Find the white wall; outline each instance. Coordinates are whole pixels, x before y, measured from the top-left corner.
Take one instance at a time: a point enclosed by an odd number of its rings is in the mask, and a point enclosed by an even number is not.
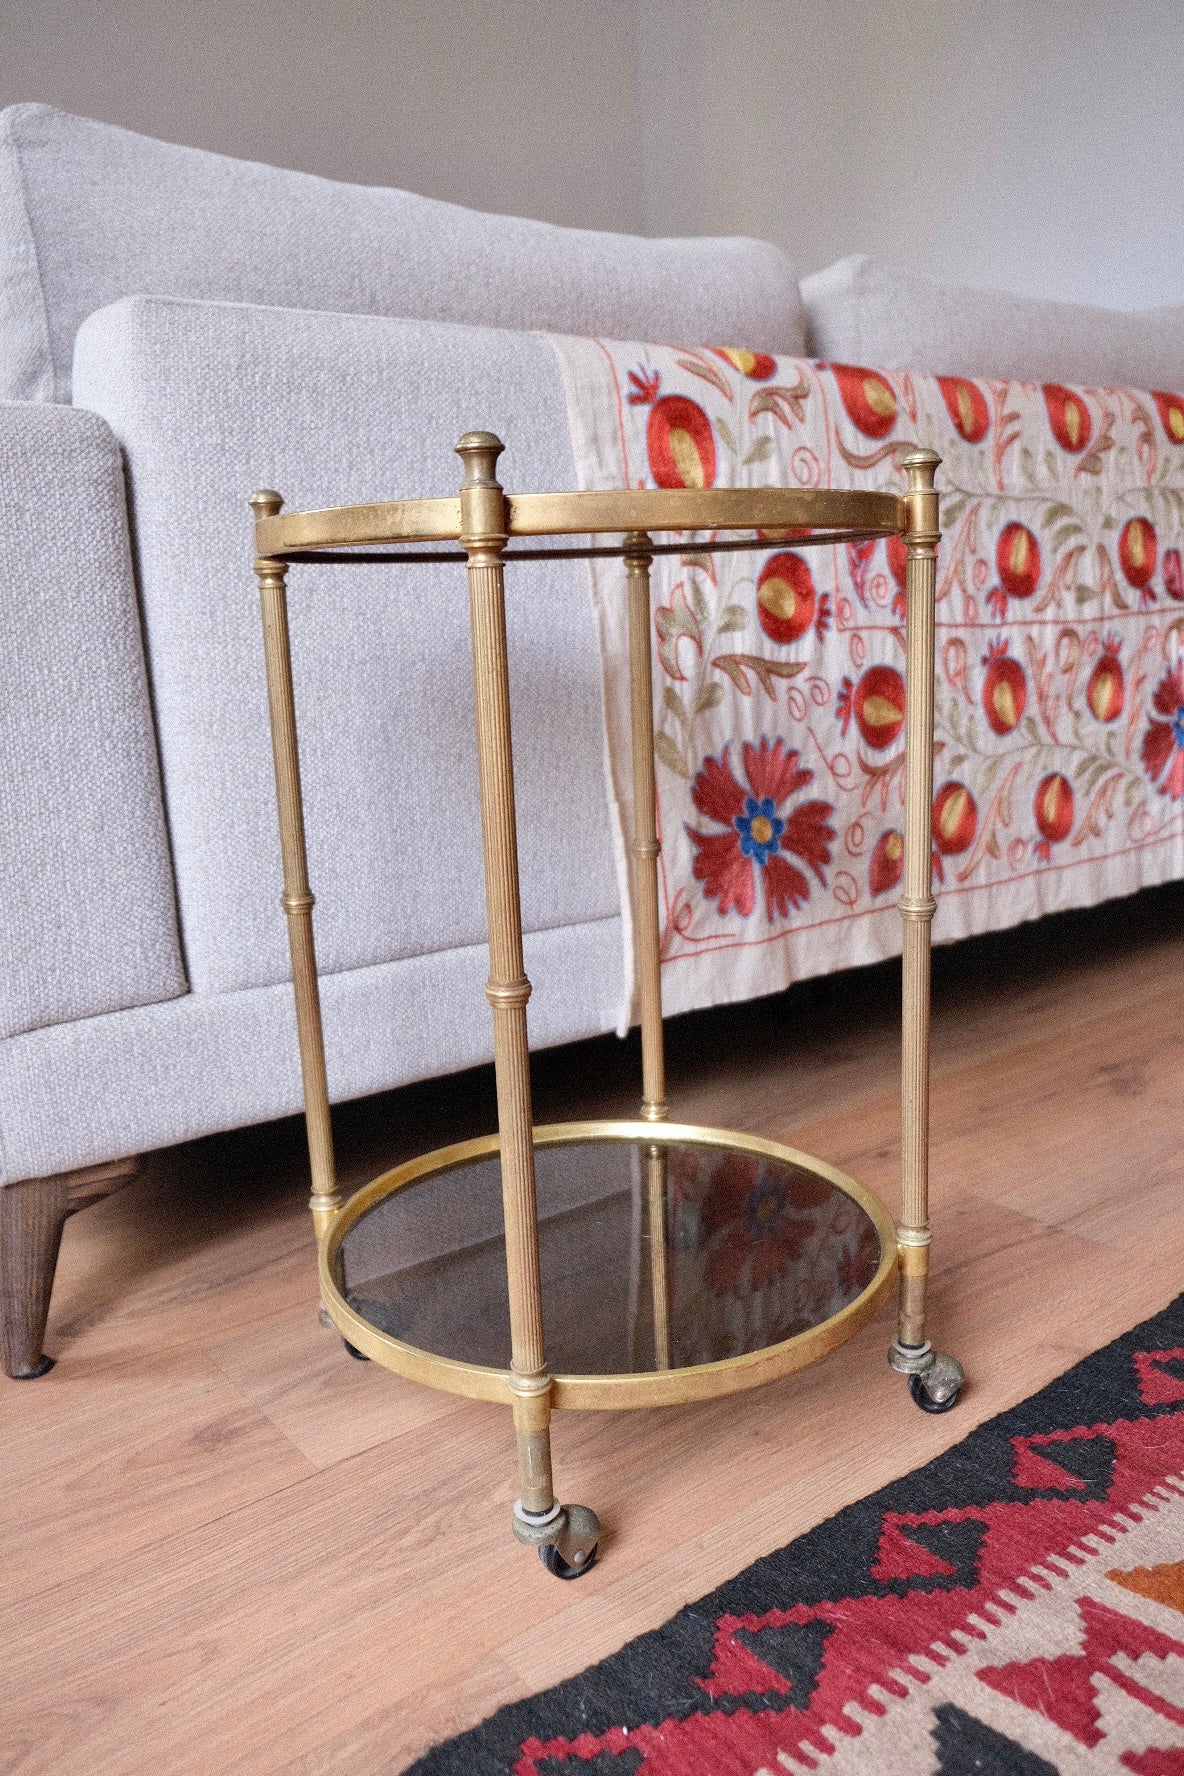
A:
[[[636,103],[638,0],[281,0],[0,0],[0,103],[39,100],[168,139],[344,179],[403,186],[452,201],[584,226],[640,230],[644,221]]]
[[[581,225],[660,233],[748,232],[778,241],[803,272],[860,250],[968,282],[1129,307],[1184,300],[1180,194],[1184,191],[1184,0],[511,0],[121,0],[0,0],[0,102],[34,97],[162,136],[344,178],[397,184],[462,202]]]
[[[648,231],[738,229],[774,239],[807,271],[855,250],[970,283],[1129,308],[1184,301],[1184,4],[1173,0],[805,0],[642,0],[641,86]]]

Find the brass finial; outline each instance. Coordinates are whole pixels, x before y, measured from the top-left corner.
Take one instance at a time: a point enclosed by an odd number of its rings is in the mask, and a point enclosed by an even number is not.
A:
[[[273,490],[265,489],[257,491],[251,495],[248,502],[254,512],[257,521],[261,519],[276,516],[281,510],[283,503],[282,495]]]
[[[497,461],[505,446],[495,434],[485,431],[474,431],[463,435],[455,448],[457,454],[461,456],[465,470],[464,486],[498,486],[495,473]]]
[[[902,465],[905,469],[908,477],[908,493],[925,493],[933,490],[936,470],[942,460],[935,451],[918,447],[909,451],[902,460]]]

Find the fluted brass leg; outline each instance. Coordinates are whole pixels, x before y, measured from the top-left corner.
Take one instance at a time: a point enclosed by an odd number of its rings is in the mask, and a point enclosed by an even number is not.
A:
[[[524,968],[519,887],[502,554],[506,541],[505,498],[494,471],[503,446],[491,433],[468,433],[457,446],[466,471],[461,493],[462,537],[468,563],[490,966],[486,992],[492,1010],[512,1349],[511,1369],[520,1481],[520,1508],[530,1517],[546,1516],[554,1510],[549,1433],[551,1384],[544,1349],[526,1006],[531,990]]]
[[[642,1118],[652,1122],[666,1119],[664,1052],[661,997],[658,865],[660,846],[657,834],[649,575],[652,557],[648,535],[637,531],[626,536],[626,558],[631,689],[631,739],[634,792],[634,828],[635,942],[640,1005],[643,1075]]]
[[[942,1410],[955,1403],[963,1379],[960,1367],[951,1358],[936,1358],[926,1335],[926,1298],[930,1237],[928,1198],[931,926],[935,908],[932,890],[932,813],[936,556],[939,539],[938,500],[933,484],[940,459],[932,451],[916,450],[906,457],[908,521],[906,583],[906,781],[904,893],[899,904],[903,925],[902,1089],[902,1211],[898,1229],[899,1295],[898,1333],[889,1355],[890,1364],[910,1376],[915,1399],[929,1410]]]
[[[286,564],[262,556],[254,562],[261,596],[266,670],[284,881],[281,903],[287,919],[300,1052],[312,1186],[310,1208],[317,1238],[322,1235],[342,1200],[337,1187],[312,921],[314,898],[309,888],[286,598]],[[283,503],[280,494],[261,490],[249,500],[257,520],[277,515]]]
[[[936,548],[938,539],[937,500],[933,487],[938,458],[920,450],[907,458],[909,519],[906,589],[906,677],[907,681],[905,875],[900,910],[903,923],[902,1088],[902,1210],[899,1230],[900,1294],[897,1345],[903,1353],[927,1352],[925,1333],[925,1291],[929,1244],[928,1188],[930,941],[933,912],[931,838],[935,591]]]
[[[502,553],[507,540],[507,501],[494,473],[503,446],[492,433],[467,433],[456,446],[465,470],[461,491],[461,542],[468,559],[478,758],[490,964],[486,993],[492,1011],[511,1339],[511,1381],[519,1479],[513,1529],[520,1540],[537,1546],[549,1570],[570,1578],[592,1567],[600,1529],[594,1513],[581,1506],[559,1506],[553,1491],[550,1434],[552,1384],[545,1358],[526,1006],[531,992],[524,965],[519,882]]]
[[[650,588],[651,549],[648,534],[634,531],[625,537],[631,697],[631,739],[634,797],[633,863],[634,867],[635,948],[640,1007],[643,1088],[642,1119],[661,1122],[667,1117],[661,989],[660,927],[656,782],[654,747]],[[669,1290],[666,1244],[666,1151],[657,1143],[647,1150],[646,1166],[655,1356],[657,1368],[670,1367]]]

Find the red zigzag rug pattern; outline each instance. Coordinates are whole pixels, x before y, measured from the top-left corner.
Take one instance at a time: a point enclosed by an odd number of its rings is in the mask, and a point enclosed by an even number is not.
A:
[[[413,1776],[882,1776],[1066,1776],[1104,1771],[1137,1776],[1184,1776],[1184,1303],[1183,1298],[931,1463],[837,1516],[567,1684],[508,1709],[414,1764]]]

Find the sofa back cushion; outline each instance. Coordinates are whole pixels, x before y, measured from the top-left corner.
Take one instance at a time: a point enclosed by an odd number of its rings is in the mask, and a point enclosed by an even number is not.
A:
[[[195,993],[263,986],[288,978],[259,604],[251,567],[251,490],[276,487],[292,509],[457,493],[463,473],[453,445],[465,430],[487,426],[507,441],[499,472],[509,490],[563,491],[577,485],[560,368],[546,341],[505,331],[256,307],[130,297],[91,316],[80,330],[75,368],[78,400],[107,419],[124,449],[135,525],[140,592],[189,976]],[[319,961],[329,974],[485,942],[466,574],[456,566],[294,566],[290,575],[291,636]],[[506,571],[524,922],[528,931],[618,920],[619,908],[605,785],[599,660],[586,568],[576,561],[512,567]]]
[[[804,322],[795,274],[784,254],[767,243],[742,239],[651,240],[486,214],[401,191],[352,185],[169,144],[40,105],[23,104],[0,113],[0,398],[69,401],[74,337],[85,316],[123,296],[137,293],[623,337],[652,337],[795,353],[804,350]]]
[[[813,355],[839,362],[963,375],[1093,386],[1175,389],[1184,388],[1184,307],[1125,312],[968,288],[855,255],[802,280]]]

